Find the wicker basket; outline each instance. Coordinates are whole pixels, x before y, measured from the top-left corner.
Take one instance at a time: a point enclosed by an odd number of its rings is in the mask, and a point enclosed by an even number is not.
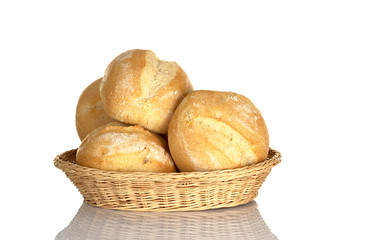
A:
[[[281,159],[281,155],[278,151],[270,149],[267,160],[260,163],[236,169],[220,170],[205,172],[148,173],[144,172],[126,173],[128,172],[109,171],[85,167],[77,165],[75,157],[76,153],[76,149],[60,154],[53,160],[56,167],[62,170],[78,189],[83,196],[87,203],[99,207],[111,209],[129,210],[136,211],[179,211],[202,210],[236,206],[250,202],[257,196],[259,189],[273,167],[279,163]]]

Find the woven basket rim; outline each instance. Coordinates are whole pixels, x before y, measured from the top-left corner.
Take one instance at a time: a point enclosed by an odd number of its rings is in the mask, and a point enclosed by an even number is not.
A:
[[[142,175],[147,177],[152,176],[156,177],[167,176],[172,176],[176,177],[181,176],[190,176],[194,177],[207,175],[212,174],[212,175],[219,174],[227,174],[242,171],[248,172],[249,170],[254,171],[258,168],[264,168],[263,165],[269,165],[273,167],[281,162],[281,153],[278,151],[271,148],[269,149],[269,153],[267,159],[261,162],[243,167],[238,168],[217,170],[205,171],[183,172],[160,173],[156,172],[127,172],[110,170],[106,170],[94,168],[87,167],[79,165],[75,162],[71,162],[66,160],[64,156],[69,154],[74,156],[78,148],[63,152],[54,158],[54,165],[63,172],[65,168],[75,168],[75,171],[89,171],[94,172],[101,175],[120,176],[140,176]]]
[[[56,156],[54,160],[54,165],[63,171],[66,175],[78,189],[88,203],[103,208],[136,211],[190,211],[211,209],[225,207],[231,207],[243,204],[251,201],[257,196],[259,188],[263,183],[273,167],[280,163],[281,159],[281,155],[278,151],[270,149],[266,160],[259,163],[240,168],[220,170],[216,170],[204,172],[181,172],[167,173],[145,172],[125,172],[104,170],[86,167],[76,164],[76,155],[77,149],[73,149]]]

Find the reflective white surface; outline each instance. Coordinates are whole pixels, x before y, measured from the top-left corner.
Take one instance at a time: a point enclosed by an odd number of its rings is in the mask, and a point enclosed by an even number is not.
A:
[[[55,240],[68,240],[79,239],[90,240],[141,239],[145,240],[149,239],[153,240],[172,239],[211,239],[215,240],[224,239],[238,239],[244,240],[248,239],[269,240],[278,239],[270,230],[264,221],[258,210],[257,203],[254,201],[247,204],[236,207],[202,211],[184,212],[135,212],[103,209],[89,205],[84,201],[82,205],[75,216],[67,227],[57,234]]]

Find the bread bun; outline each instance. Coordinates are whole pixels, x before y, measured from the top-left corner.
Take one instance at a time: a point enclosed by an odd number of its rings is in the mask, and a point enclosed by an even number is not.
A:
[[[128,172],[172,172],[176,171],[175,165],[167,149],[167,145],[164,139],[158,135],[150,132],[140,126],[126,126],[121,123],[110,123],[94,130],[83,140],[77,151],[76,158],[77,164],[88,167],[106,170],[114,170]]]
[[[116,121],[112,118],[104,111],[102,103],[100,97],[99,89],[101,78],[92,83],[84,90],[80,96],[76,109],[75,122],[78,135],[81,141],[92,131],[98,127],[108,123]]]
[[[109,65],[106,70],[100,86],[100,93],[103,105],[107,113],[113,118],[123,122],[140,125],[154,132],[162,134],[167,133],[168,125],[171,117],[177,106],[188,92],[194,90],[186,74],[178,64],[174,62],[164,61],[160,60],[152,51],[135,49],[123,53],[116,57]]]
[[[207,171],[212,170],[236,168],[260,162],[266,159],[269,149],[269,136],[265,122],[260,112],[248,98],[236,93],[199,90],[192,92],[186,96],[176,110],[170,122],[168,135],[170,151],[175,162],[180,171]]]

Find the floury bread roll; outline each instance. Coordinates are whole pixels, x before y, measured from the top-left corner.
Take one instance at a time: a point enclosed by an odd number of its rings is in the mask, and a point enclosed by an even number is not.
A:
[[[123,122],[140,125],[154,132],[162,134],[167,133],[168,125],[171,117],[177,106],[188,92],[194,90],[186,74],[178,64],[174,62],[164,61],[160,60],[152,51],[146,50],[134,49],[123,53],[116,57],[109,65],[106,70],[100,86],[100,93],[103,105],[107,113],[113,118]]]
[[[249,99],[236,93],[199,90],[192,92],[185,97],[175,112],[170,122],[168,136],[170,151],[177,166],[180,171],[207,171],[211,170],[237,168],[260,162],[266,159],[269,149],[269,136],[265,122],[260,112]]]
[[[163,138],[156,134],[152,133],[140,126],[126,126],[121,123],[110,123],[94,130],[83,140],[77,151],[76,158],[77,164],[88,167],[106,170],[114,170],[128,172],[176,172],[176,167],[167,149],[167,144]]]
[[[99,89],[101,78],[92,83],[84,90],[80,96],[76,109],[75,122],[78,135],[81,140],[82,140],[92,131],[98,127],[108,123],[117,121],[112,118],[104,111],[102,103],[100,99]]]

